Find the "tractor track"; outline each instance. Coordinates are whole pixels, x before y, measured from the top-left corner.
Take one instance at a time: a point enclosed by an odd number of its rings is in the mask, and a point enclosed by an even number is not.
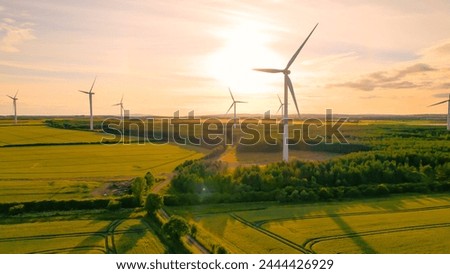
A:
[[[304,254],[308,254],[312,252],[311,251],[306,249],[302,246],[296,243],[276,234],[257,226],[241,217],[237,216],[237,215],[233,213],[229,215],[231,216],[231,217],[245,225],[250,227],[268,236],[286,245]]]
[[[307,250],[312,253],[315,253],[313,249],[314,245],[321,242],[326,241],[336,240],[340,239],[358,237],[363,236],[367,236],[383,234],[392,233],[404,232],[422,230],[428,229],[441,228],[450,227],[450,223],[442,223],[438,224],[433,224],[425,225],[411,226],[396,228],[376,230],[363,232],[359,232],[344,234],[329,236],[319,237],[310,239],[305,242],[304,245]]]
[[[408,209],[404,209],[384,211],[364,211],[360,212],[342,213],[334,213],[314,215],[310,216],[296,217],[290,217],[292,218],[287,217],[270,219],[263,220],[255,222],[254,225],[260,227],[267,223],[275,222],[279,222],[295,220],[317,219],[322,218],[338,217],[345,216],[373,215],[390,214],[397,213],[418,212],[435,210],[444,209],[450,209],[450,205],[445,205],[443,206],[433,206],[420,208]]]

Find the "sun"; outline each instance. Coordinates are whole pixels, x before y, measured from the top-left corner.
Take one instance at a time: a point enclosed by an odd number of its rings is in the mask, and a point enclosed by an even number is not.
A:
[[[230,87],[238,92],[249,93],[255,93],[266,92],[271,89],[271,85],[276,79],[272,77],[266,77],[257,72],[253,71],[253,68],[262,67],[271,67],[276,66],[281,63],[282,58],[274,51],[269,46],[276,41],[271,29],[264,24],[253,21],[242,21],[228,28],[220,30],[214,34],[223,40],[223,46],[208,56],[206,60],[206,69],[208,74],[219,82],[222,86]]]

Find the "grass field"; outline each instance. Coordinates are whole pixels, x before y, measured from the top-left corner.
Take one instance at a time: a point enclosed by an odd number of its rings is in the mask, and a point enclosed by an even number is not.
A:
[[[311,205],[281,205],[274,203],[259,203],[226,205],[211,207],[170,208],[171,212],[188,217],[216,237],[216,240],[233,253],[450,253],[450,195],[440,194],[439,195],[401,196],[363,201],[358,201],[334,203],[323,203]]]

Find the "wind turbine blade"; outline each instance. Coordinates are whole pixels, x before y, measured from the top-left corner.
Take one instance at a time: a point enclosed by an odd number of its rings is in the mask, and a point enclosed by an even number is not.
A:
[[[253,70],[261,72],[272,73],[281,73],[285,70],[275,69],[268,69],[260,68],[262,69],[255,68],[257,69],[253,69]]]
[[[236,102],[233,102],[230,107],[227,111],[226,114],[228,114],[230,110],[231,110],[235,103]]]
[[[14,98],[16,98],[19,91],[20,90],[17,90],[15,95]]]
[[[277,115],[281,109],[282,109],[283,105],[282,103],[276,113]]]
[[[291,94],[293,98],[294,103],[299,117],[300,119],[300,115],[298,106],[297,101],[295,95],[295,94],[292,83],[289,77],[287,75],[286,77],[287,83],[290,90]]]
[[[82,93],[89,94],[89,92],[81,90],[77,90]]]
[[[16,99],[8,95],[5,95],[8,97],[12,99],[13,100],[14,100]]]
[[[277,96],[281,105],[283,105],[283,103],[280,98],[278,94],[277,95]]]
[[[308,36],[302,44],[291,58],[286,67],[285,70],[289,69],[289,68],[295,60],[298,55],[310,37],[318,25],[318,23],[317,23]]]
[[[445,100],[440,102],[427,106],[429,107],[438,105],[443,104],[450,101],[450,100]]]
[[[124,95],[122,95],[122,97],[120,101],[121,105],[122,104]]]
[[[117,106],[122,104],[118,103],[116,104],[111,105],[113,106]]]
[[[228,88],[229,90],[229,92],[233,101],[234,103],[235,101],[235,100],[232,93],[230,88]]]
[[[235,101],[235,103],[247,103],[249,102],[243,101]]]
[[[95,76],[95,77],[90,90],[89,93],[92,93],[92,90],[96,81],[97,76]]]

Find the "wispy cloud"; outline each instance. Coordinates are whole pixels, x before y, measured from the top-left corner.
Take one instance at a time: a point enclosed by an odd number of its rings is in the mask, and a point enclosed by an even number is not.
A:
[[[14,19],[8,18],[4,18],[0,24],[0,51],[6,52],[10,53],[19,52],[19,46],[26,41],[36,39],[33,33],[32,24],[28,23],[17,23]],[[0,8],[1,11],[1,5]]]
[[[418,63],[402,69],[394,71],[380,71],[369,74],[362,77],[356,81],[350,81],[342,83],[331,84],[327,87],[345,87],[357,89],[364,91],[372,91],[377,88],[392,89],[405,89],[421,87],[427,83],[414,83],[403,79],[409,75],[420,73],[424,73],[434,71],[436,71],[436,69],[427,64],[422,63]]]
[[[449,93],[436,93],[438,94],[434,94],[433,97],[438,98],[445,98],[445,99],[449,97]]]

